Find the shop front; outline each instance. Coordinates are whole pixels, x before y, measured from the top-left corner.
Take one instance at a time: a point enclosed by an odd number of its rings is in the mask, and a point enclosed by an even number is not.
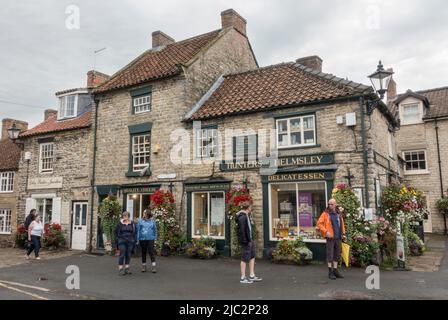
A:
[[[218,253],[228,256],[230,255],[230,226],[229,221],[226,217],[226,211],[225,196],[229,189],[231,181],[225,179],[213,180],[191,179],[185,183],[185,190],[187,194],[187,237],[189,242],[192,238],[209,237],[215,239]]]
[[[150,204],[150,198],[153,193],[161,187],[161,184],[147,184],[145,185],[127,185],[121,186],[120,191],[123,196],[123,206],[130,214],[131,220],[136,221],[142,218],[143,211],[149,208]]]

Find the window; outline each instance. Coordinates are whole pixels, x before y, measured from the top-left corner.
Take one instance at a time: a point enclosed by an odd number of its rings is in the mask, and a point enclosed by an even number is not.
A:
[[[309,116],[297,117],[286,119],[278,119],[276,123],[277,125],[277,143],[279,148],[290,147],[295,147],[308,146],[315,145],[316,141],[315,122],[315,118],[314,114]]]
[[[427,172],[426,153],[423,149],[419,151],[408,151],[404,152],[405,166],[405,173],[410,173]]]
[[[40,173],[51,173],[53,172],[54,152],[54,144],[52,143],[44,143],[40,144]]]
[[[403,124],[412,124],[421,122],[422,118],[422,116],[420,110],[420,104],[418,103],[415,103],[411,104],[406,104],[402,105],[402,116]]]
[[[200,193],[193,193],[192,214],[192,237],[198,237],[202,236],[207,237],[211,237],[220,239],[224,239],[225,233],[224,234],[225,218],[225,203],[224,192],[202,192]]]
[[[233,160],[243,161],[256,160],[258,156],[257,147],[258,141],[258,135],[248,135],[244,136],[239,136],[233,137]]]
[[[3,172],[1,173],[0,174],[0,193],[2,193],[13,192],[14,182],[14,172]]]
[[[127,210],[130,214],[131,219],[135,221],[136,218],[141,219],[144,210],[149,208],[150,204],[150,194],[129,194],[127,200]]]
[[[0,209],[0,234],[11,234],[11,210],[9,209]]]
[[[134,113],[136,114],[140,113],[147,112],[151,111],[151,94],[141,96],[133,97],[133,105]]]
[[[66,95],[68,96],[63,96],[59,98],[59,114],[58,112],[59,117],[57,118],[62,119],[66,118],[75,117],[76,116],[77,108],[77,95]]]
[[[36,199],[36,212],[41,218],[41,220],[43,224],[50,224],[52,223],[53,203],[53,199],[45,199],[41,198],[43,199]]]
[[[321,213],[326,207],[327,200],[326,197],[326,182],[302,182],[294,183],[277,183],[269,185],[270,219],[270,236],[271,240],[277,240],[291,238],[293,239],[299,236],[305,239],[321,239],[320,233],[316,231],[316,227],[317,221]]]
[[[214,157],[218,155],[218,130],[214,128],[207,128],[205,129],[198,129],[196,133],[197,145],[196,143],[197,149],[197,158],[205,158]]]
[[[140,135],[136,135],[132,136],[132,169],[134,172],[143,170],[149,165],[150,159],[150,134],[142,134]]]

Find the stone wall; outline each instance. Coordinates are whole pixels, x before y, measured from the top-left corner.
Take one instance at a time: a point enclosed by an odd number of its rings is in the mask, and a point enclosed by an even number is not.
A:
[[[14,238],[14,233],[16,232],[18,224],[17,223],[17,213],[16,209],[17,205],[18,187],[19,183],[18,184],[19,177],[16,171],[15,173],[14,180],[14,188],[12,193],[0,193],[0,209],[6,209],[11,210],[11,234],[0,234],[0,247],[5,246],[9,246],[13,244]]]

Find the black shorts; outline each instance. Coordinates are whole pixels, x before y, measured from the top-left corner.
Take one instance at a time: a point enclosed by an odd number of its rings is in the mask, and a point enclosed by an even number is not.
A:
[[[255,258],[255,248],[254,243],[253,241],[246,244],[241,245],[240,250],[241,248],[241,261],[246,262],[244,263],[249,263],[251,259]]]
[[[341,257],[341,239],[331,239],[327,238],[326,241],[326,248],[327,262],[339,262],[339,261]]]

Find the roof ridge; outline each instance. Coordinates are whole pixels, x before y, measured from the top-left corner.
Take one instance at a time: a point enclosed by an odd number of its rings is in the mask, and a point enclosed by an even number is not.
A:
[[[429,89],[427,89],[415,91],[413,92],[418,93],[430,92],[435,91],[448,90],[448,86],[445,86],[441,87]]]
[[[279,63],[262,67],[261,67],[254,69],[243,71],[228,73],[224,75],[224,78],[231,76],[241,75],[249,73],[254,73],[256,72],[265,70],[281,66],[285,66],[293,64],[292,62],[282,62],[280,63]]]
[[[198,35],[185,39],[171,43],[165,46],[167,47],[172,46],[178,44],[182,44],[182,43],[194,40],[198,38],[210,35],[214,33],[218,33],[222,31],[224,29],[218,29]]]

